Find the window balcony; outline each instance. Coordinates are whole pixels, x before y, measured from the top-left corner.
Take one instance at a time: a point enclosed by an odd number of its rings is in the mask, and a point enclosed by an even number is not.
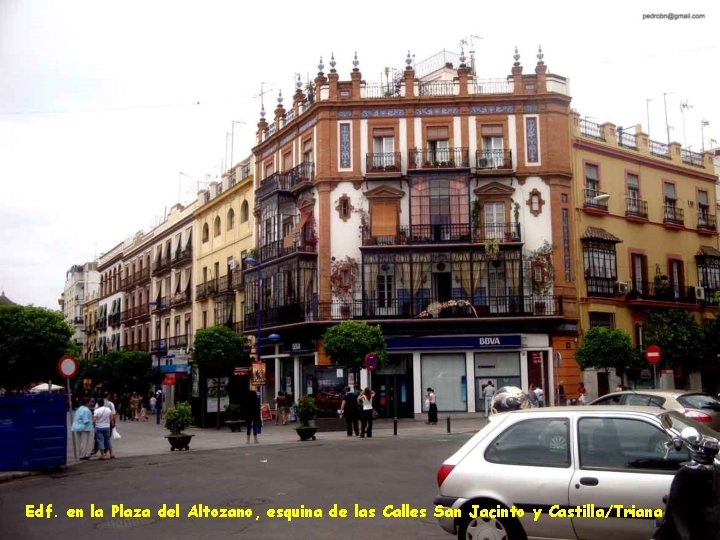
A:
[[[370,153],[366,154],[366,175],[376,177],[391,176],[393,177],[401,175],[401,152],[391,152],[389,153]]]
[[[453,168],[469,168],[469,148],[438,148],[434,150],[413,150],[408,153],[408,169],[430,169]]]
[[[626,206],[625,213],[626,217],[631,218],[642,220],[648,220],[648,205],[647,201],[631,197],[626,197]]]
[[[716,222],[716,216],[704,212],[700,212],[698,216],[698,220],[697,227],[698,231],[701,232],[712,234],[716,233],[717,229]]]
[[[507,171],[513,170],[511,150],[478,150],[476,153],[476,170],[484,172],[488,172],[500,170]]]
[[[583,209],[591,213],[600,213],[604,214],[608,212],[608,204],[609,194],[598,190],[585,188],[583,191]]]
[[[673,204],[665,204],[663,208],[663,223],[668,226],[672,228],[682,228],[684,225],[684,210],[678,207]]]
[[[369,226],[363,228],[362,246],[416,245],[458,243],[480,243],[496,240],[500,243],[516,243],[522,241],[519,223],[497,223],[495,224],[483,224],[472,230],[470,224],[453,224],[417,225],[401,226],[395,235],[371,235]]]
[[[190,244],[181,250],[176,250],[172,262],[173,265],[178,265],[183,263],[192,261],[192,245]]]

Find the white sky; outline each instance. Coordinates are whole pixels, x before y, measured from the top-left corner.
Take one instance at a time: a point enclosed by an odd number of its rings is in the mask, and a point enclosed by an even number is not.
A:
[[[526,73],[534,70],[538,44],[542,46],[549,72],[569,77],[574,109],[594,121],[627,126],[646,122],[649,98],[651,138],[666,142],[663,96],[664,92],[672,138],[698,151],[701,147],[701,120],[706,118],[705,148],[712,137],[720,141],[720,102],[716,86],[720,48],[718,8],[710,2],[651,1],[557,2],[484,2],[468,0],[430,4],[415,1],[299,2],[104,0],[0,0],[0,287],[14,302],[55,308],[70,266],[91,260],[139,230],[149,230],[173,203],[192,200],[200,182],[217,176],[229,156],[228,134],[236,120],[233,153],[236,162],[250,154],[259,115],[261,82],[266,82],[265,108],[271,118],[279,88],[290,104],[296,72],[314,79],[321,54],[328,72],[330,52],[334,52],[341,80],[349,79],[353,54],[356,50],[364,80],[379,83],[384,66],[403,68],[408,48],[418,62],[444,49],[459,52],[460,41],[473,35],[479,76],[486,79],[509,76],[516,44]],[[642,20],[642,13],[705,13],[705,20]],[[679,103],[687,101],[692,108],[685,110],[684,123]]]

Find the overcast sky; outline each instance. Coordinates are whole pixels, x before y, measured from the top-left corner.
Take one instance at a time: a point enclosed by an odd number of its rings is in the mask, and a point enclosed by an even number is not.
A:
[[[651,139],[666,141],[664,96],[672,139],[700,151],[702,119],[711,122],[705,129],[705,148],[720,137],[720,104],[716,85],[720,48],[718,8],[709,2],[536,2],[446,2],[435,5],[403,1],[301,2],[78,0],[0,0],[0,287],[14,302],[56,308],[68,268],[93,259],[140,230],[149,230],[175,202],[191,200],[204,181],[215,178],[230,158],[229,134],[236,122],[233,148],[234,162],[250,154],[259,117],[261,88],[266,89],[265,106],[271,117],[279,89],[290,103],[296,74],[314,79],[321,54],[328,72],[329,55],[334,52],[341,79],[348,79],[356,50],[364,80],[379,83],[385,66],[403,69],[408,49],[418,62],[444,49],[459,52],[461,40],[473,37],[479,77],[504,79],[510,72],[514,47],[518,46],[525,72],[533,72],[538,45],[542,46],[549,72],[569,77],[574,109],[592,120],[626,126],[647,124],[649,99]],[[643,13],[704,13],[704,20],[644,19]]]

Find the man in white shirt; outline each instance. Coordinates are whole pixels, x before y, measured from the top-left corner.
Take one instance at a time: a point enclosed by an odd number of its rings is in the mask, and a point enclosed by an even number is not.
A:
[[[109,407],[105,405],[104,398],[99,398],[97,404],[97,406],[93,414],[93,422],[95,425],[96,438],[99,450],[101,454],[100,460],[106,460],[109,453],[109,459],[114,459],[111,442],[111,425],[114,420],[114,413]]]
[[[110,399],[111,394],[105,391],[103,400],[105,406],[111,410],[112,414],[111,425],[110,424],[111,430],[115,426],[116,412],[115,407],[113,403]],[[96,455],[99,449],[98,440],[96,435],[93,449],[90,456]],[[100,400],[96,401],[93,411],[98,409]]]
[[[493,381],[488,381],[487,385],[483,389],[483,393],[485,404],[485,416],[488,417],[491,407],[492,400],[496,390],[492,382]]]

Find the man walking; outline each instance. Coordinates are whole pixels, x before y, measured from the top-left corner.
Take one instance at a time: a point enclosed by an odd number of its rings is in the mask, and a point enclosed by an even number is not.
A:
[[[487,418],[492,407],[492,400],[495,394],[496,390],[492,382],[493,381],[488,381],[487,385],[483,389],[483,393],[485,404],[485,415]]]
[[[347,429],[347,436],[359,436],[359,418],[358,395],[351,390],[350,386],[345,387],[345,394],[341,406],[341,410],[345,420]]]

